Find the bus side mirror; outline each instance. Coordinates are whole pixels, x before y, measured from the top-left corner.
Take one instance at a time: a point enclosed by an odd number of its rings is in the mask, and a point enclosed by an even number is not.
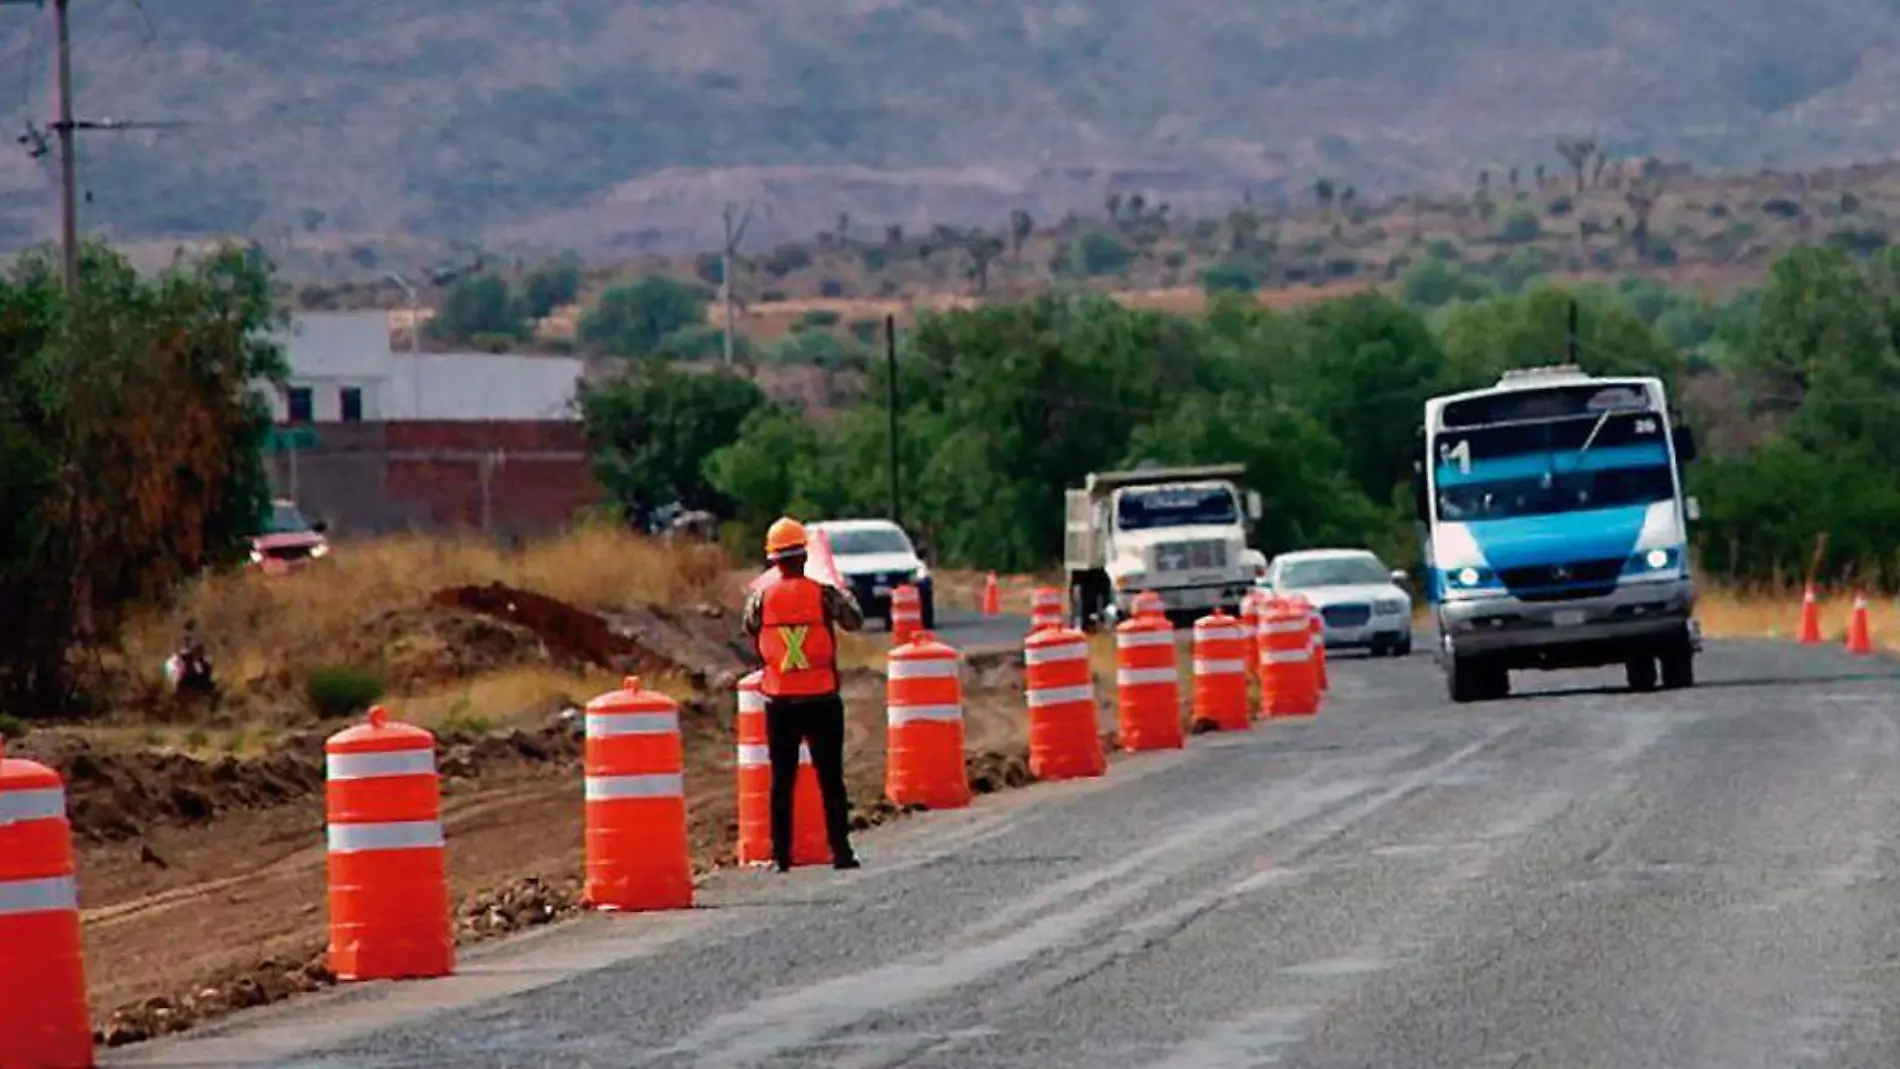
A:
[[[1263,503],[1261,495],[1257,491],[1249,490],[1246,494],[1246,508],[1250,520],[1257,522],[1263,517]]]
[[[1697,456],[1697,446],[1693,430],[1685,424],[1679,424],[1672,429],[1676,455],[1679,463],[1686,464],[1694,461]]]
[[[1701,518],[1701,512],[1698,498],[1691,496],[1684,499],[1684,510],[1686,519],[1691,522],[1699,522]]]
[[[1411,479],[1413,500],[1416,518],[1422,522],[1429,522],[1429,512],[1426,488],[1426,480],[1422,470],[1415,470]]]

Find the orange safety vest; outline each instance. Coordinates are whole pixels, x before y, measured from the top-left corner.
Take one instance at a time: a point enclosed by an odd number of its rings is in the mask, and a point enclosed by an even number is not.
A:
[[[782,578],[764,592],[758,648],[764,664],[761,690],[767,697],[807,697],[829,695],[838,691],[835,636],[826,617],[821,584],[803,576]]]

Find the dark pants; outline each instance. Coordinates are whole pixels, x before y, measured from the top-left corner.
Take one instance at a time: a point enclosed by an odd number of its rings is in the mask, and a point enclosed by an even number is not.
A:
[[[766,721],[771,772],[770,821],[775,860],[784,865],[790,864],[791,854],[794,791],[797,779],[800,742],[808,746],[824,806],[828,839],[835,860],[853,857],[849,841],[849,805],[844,777],[844,707],[840,696],[834,695],[806,698],[767,698]]]

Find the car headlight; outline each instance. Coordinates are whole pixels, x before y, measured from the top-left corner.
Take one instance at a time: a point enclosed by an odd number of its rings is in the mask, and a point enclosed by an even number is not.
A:
[[[1375,613],[1382,616],[1398,615],[1406,610],[1406,602],[1401,599],[1392,598],[1375,601],[1374,606]]]
[[[264,555],[260,550],[253,548],[249,553],[249,558],[252,563],[257,564],[261,564],[264,559]]]
[[[911,582],[922,582],[930,578],[930,572],[927,565],[919,564],[913,571],[911,577]]]
[[[310,554],[312,558],[320,558],[326,556],[329,551],[328,545],[320,543],[312,547]]]

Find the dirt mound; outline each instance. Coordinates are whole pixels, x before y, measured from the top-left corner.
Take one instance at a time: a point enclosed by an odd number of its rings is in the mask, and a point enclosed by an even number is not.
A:
[[[83,737],[59,732],[33,732],[12,749],[12,755],[37,760],[54,769],[67,784],[70,820],[76,837],[84,841],[107,842],[136,838],[153,825],[185,826],[205,823],[231,811],[264,809],[320,794],[324,785],[323,736],[315,733],[292,734],[262,756],[206,759],[176,752],[151,750],[113,751],[99,749]],[[472,779],[497,766],[526,764],[573,764],[581,758],[583,725],[578,717],[555,717],[535,731],[518,729],[498,736],[448,732],[438,738],[439,769],[447,789],[453,789],[453,780]],[[682,727],[688,733],[717,730],[717,716],[709,703],[688,702],[682,711]]]
[[[603,616],[538,593],[497,584],[442,589],[433,598],[435,605],[482,614],[536,640],[554,662],[591,665],[629,674],[681,673],[698,689],[726,691],[748,670],[749,645],[742,640],[736,616],[713,605],[681,610],[647,606]]]
[[[558,663],[591,665],[622,672],[653,673],[672,667],[652,652],[613,632],[604,618],[548,596],[496,582],[483,586],[464,586],[440,590],[431,598],[435,604],[481,613],[513,624],[533,633],[546,649],[549,657]]]
[[[979,795],[1021,787],[1037,781],[1030,770],[1027,750],[1006,752],[990,751],[966,755],[966,771],[972,790]]]
[[[690,677],[696,688],[721,694],[731,689],[740,677],[752,670],[753,647],[743,638],[738,614],[717,606],[705,605],[677,611],[652,605],[608,616],[608,622],[614,633],[667,660]]]
[[[272,807],[320,791],[323,780],[322,742],[318,735],[292,735],[265,757],[254,758],[222,757],[210,761],[168,751],[111,752],[98,749],[82,737],[56,732],[34,732],[25,739],[14,754],[43,762],[60,774],[67,785],[70,817],[75,836],[88,841],[111,841],[135,837],[152,822],[179,825],[201,823],[226,810]]]
[[[454,609],[438,604],[421,608],[389,611],[367,625],[365,632],[375,638],[390,686],[402,691],[446,683],[509,667],[540,662],[546,658],[543,640],[530,628],[483,613]]]

